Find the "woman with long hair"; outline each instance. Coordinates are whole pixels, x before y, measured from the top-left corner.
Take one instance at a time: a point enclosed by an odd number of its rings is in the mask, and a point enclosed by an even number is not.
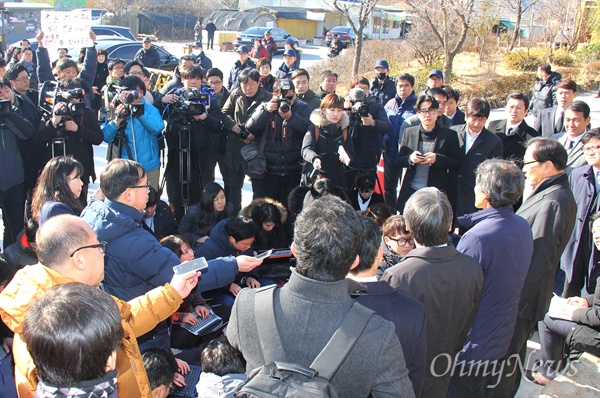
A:
[[[254,242],[253,247],[255,251],[284,248],[289,247],[290,242],[286,228],[287,211],[281,203],[270,198],[259,198],[254,200],[239,213],[241,215],[252,219],[259,229]]]
[[[48,219],[54,216],[62,214],[70,214],[79,216],[84,207],[80,200],[83,184],[81,177],[84,171],[82,164],[71,156],[62,156],[53,158],[46,164],[39,177],[38,182],[34,190],[31,209],[33,218],[41,225]]]
[[[224,190],[217,182],[211,182],[206,184],[201,195],[200,203],[189,207],[188,211],[181,220],[179,227],[178,233],[185,236],[193,242],[194,249],[206,241],[209,237],[211,229],[220,221],[232,215],[233,212],[231,204],[227,202]]]

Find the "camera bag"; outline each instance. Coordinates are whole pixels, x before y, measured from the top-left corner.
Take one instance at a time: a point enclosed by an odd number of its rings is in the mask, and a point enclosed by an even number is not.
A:
[[[266,142],[266,138],[267,134],[263,134],[258,144],[255,140],[241,148],[240,152],[243,160],[242,167],[244,173],[253,179],[262,180],[266,171],[267,163],[264,154],[264,149]]]

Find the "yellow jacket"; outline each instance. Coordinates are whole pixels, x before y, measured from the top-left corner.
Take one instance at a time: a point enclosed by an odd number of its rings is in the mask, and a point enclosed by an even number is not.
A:
[[[118,396],[124,398],[152,398],[150,386],[143,364],[136,338],[148,332],[178,309],[183,300],[173,287],[168,284],[162,287],[155,288],[144,295],[127,302],[122,301],[113,297],[121,313],[124,336],[122,344],[117,353],[118,381]],[[7,326],[15,333],[13,347],[15,365],[15,376],[19,398],[33,398],[37,384],[35,367],[22,338],[22,326],[29,303],[39,298],[53,286],[77,281],[67,278],[39,263],[19,270],[14,278],[0,295],[0,315]]]

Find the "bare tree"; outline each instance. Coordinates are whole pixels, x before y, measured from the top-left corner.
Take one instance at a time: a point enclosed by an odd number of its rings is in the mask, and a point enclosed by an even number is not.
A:
[[[455,56],[459,53],[466,39],[474,9],[475,0],[405,0],[405,3],[410,7],[410,12],[420,20],[429,25],[436,39],[443,49],[444,57],[444,73],[446,81],[450,81]]]
[[[339,13],[345,17],[356,36],[356,49],[354,57],[352,71],[354,75],[358,75],[359,71],[360,58],[362,52],[363,32],[369,21],[374,7],[378,4],[379,0],[356,0],[352,3],[339,0],[334,0],[329,4]]]
[[[578,43],[586,40],[589,35],[594,15],[589,15],[581,5],[580,0],[539,0],[537,8],[541,20],[543,25],[546,29],[547,37],[547,41],[552,42],[559,34],[566,42],[568,51],[572,51],[576,49]]]
[[[101,7],[102,7],[115,14],[121,14],[125,12],[139,12],[147,9],[148,4],[148,0],[96,0],[96,4]]]
[[[414,51],[418,62],[428,68],[433,67],[436,62],[443,57],[444,53],[443,48],[437,40],[434,33],[429,25],[423,21],[415,21],[411,29],[405,36],[405,41]]]
[[[487,55],[497,47],[494,42],[498,38],[492,31],[498,20],[501,12],[501,4],[493,0],[482,2],[478,5],[471,24],[470,33],[474,40],[474,45],[477,50],[479,57],[479,65],[482,67],[484,56]]]
[[[508,9],[514,13],[516,17],[515,24],[515,28],[507,51],[512,51],[516,45],[517,41],[519,37],[520,33],[521,22],[524,14],[531,8],[532,9],[538,2],[538,0],[505,0],[504,4]]]

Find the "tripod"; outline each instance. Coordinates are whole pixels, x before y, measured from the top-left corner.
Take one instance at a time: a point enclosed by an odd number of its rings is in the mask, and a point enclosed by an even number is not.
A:
[[[192,127],[188,117],[179,126],[178,136],[179,154],[179,179],[181,198],[181,203],[186,214],[190,204],[190,188],[192,181],[192,168],[194,162],[197,172],[198,180],[201,188],[204,187],[201,168],[197,158],[192,163],[193,138],[190,127]]]
[[[122,153],[122,149],[125,148],[129,160],[135,160],[132,155],[125,132],[127,121],[123,120],[120,125],[114,140],[109,147],[107,155],[107,160],[110,161],[115,158],[121,158]]]

